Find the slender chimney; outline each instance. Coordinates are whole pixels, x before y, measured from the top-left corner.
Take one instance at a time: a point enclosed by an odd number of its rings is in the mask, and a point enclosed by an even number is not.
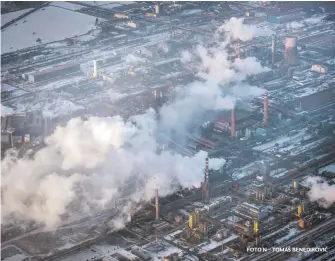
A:
[[[236,122],[236,115],[235,106],[232,110],[231,115],[231,136],[234,137],[235,137],[236,131],[235,120]]]
[[[240,41],[238,38],[237,47],[237,58],[241,59],[240,58]]]
[[[97,78],[97,64],[96,60],[93,60],[93,78]]]
[[[159,221],[159,202],[158,189],[155,189],[155,199],[156,215],[156,221]]]
[[[206,160],[205,175],[205,183],[208,183],[209,181],[208,171],[209,167],[209,160],[207,156]]]
[[[272,35],[272,68],[274,66],[275,60],[275,35]]]
[[[268,95],[266,92],[264,95],[264,116],[263,123],[266,124],[267,124],[268,120]]]
[[[205,200],[207,203],[209,200],[209,159],[210,158],[206,157],[206,168],[205,172],[206,178],[205,176],[206,180],[205,178],[206,187]]]

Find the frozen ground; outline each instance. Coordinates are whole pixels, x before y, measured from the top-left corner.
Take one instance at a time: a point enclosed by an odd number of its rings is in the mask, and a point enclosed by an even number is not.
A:
[[[286,135],[284,136],[282,136],[274,140],[255,147],[253,149],[258,151],[262,151],[264,152],[270,149],[271,148],[275,147],[275,144],[279,144],[279,148],[284,148],[289,147],[285,145],[291,145],[301,141],[303,138],[306,139],[310,138],[311,136],[307,134],[306,133],[306,129],[302,129],[299,133],[290,137]]]
[[[56,117],[61,116],[69,115],[76,111],[83,109],[84,109],[84,107],[80,105],[78,105],[68,100],[62,99],[63,98],[58,98],[51,101],[42,102],[38,102],[33,104],[29,103],[23,103],[19,102],[15,104],[16,107],[14,111],[17,113],[24,112],[29,112],[37,110],[42,110],[44,116],[46,116],[52,118]]]
[[[323,172],[323,171],[327,171],[330,172],[335,173],[335,163],[331,163],[333,164],[330,164],[326,166],[319,169],[318,168],[318,172],[319,174]]]
[[[39,37],[42,41],[42,43],[47,43],[57,41],[87,33],[91,30],[95,28],[94,22],[95,24],[96,17],[91,16],[60,8],[52,6],[50,6],[39,10],[31,14],[14,24],[6,28],[2,32],[2,47],[1,52],[6,53],[15,51],[22,49],[39,45],[36,41]]]
[[[74,11],[77,10],[84,8],[85,8],[84,6],[68,2],[64,2],[58,1],[60,2],[52,2],[51,6],[53,6],[66,9]]]
[[[34,9],[32,8],[28,8],[30,9],[26,9],[17,11],[4,14],[1,14],[1,25],[3,25],[11,21],[28,12]]]
[[[201,13],[203,10],[199,9],[193,9],[191,10],[186,10],[181,13],[182,16],[190,15],[195,14]]]

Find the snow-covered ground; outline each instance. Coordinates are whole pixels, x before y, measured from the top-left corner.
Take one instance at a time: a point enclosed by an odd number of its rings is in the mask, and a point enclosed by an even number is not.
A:
[[[12,52],[17,50],[39,45],[36,41],[39,38],[45,43],[61,40],[79,35],[84,34],[95,28],[95,23],[96,17],[52,6],[48,6],[35,12],[20,20],[16,23],[6,28],[2,31],[2,45],[1,52],[4,53]]]
[[[29,112],[38,110],[42,110],[44,116],[46,116],[52,118],[59,116],[63,116],[71,114],[76,111],[83,109],[84,109],[84,107],[80,105],[74,103],[68,100],[62,99],[63,98],[59,98],[54,100],[45,102],[39,102],[34,104],[28,103],[25,104],[20,102],[15,104],[17,109],[13,110],[17,113],[24,112]]]
[[[84,8],[85,8],[85,7],[81,5],[68,2],[64,2],[58,1],[60,2],[54,2],[50,5],[53,6],[66,9],[74,11],[77,10]]]
[[[323,171],[327,171],[330,172],[335,173],[335,163],[331,163],[333,164],[330,164],[319,169],[318,168],[318,172],[319,174],[323,172]]]
[[[182,16],[196,14],[203,12],[203,10],[199,9],[194,9],[190,10],[186,10],[181,13]]]
[[[11,21],[28,12],[32,10],[34,8],[30,8],[26,9],[17,11],[4,14],[1,14],[1,25],[3,25]]]

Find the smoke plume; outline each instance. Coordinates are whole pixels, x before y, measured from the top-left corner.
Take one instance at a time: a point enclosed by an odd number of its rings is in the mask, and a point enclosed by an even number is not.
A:
[[[142,58],[134,55],[132,54],[128,54],[125,59],[125,62],[130,65],[136,65],[134,64],[144,63],[145,61],[146,60]]]
[[[226,33],[226,37],[230,40],[235,40],[248,41],[252,39],[253,37],[262,36],[269,36],[274,33],[272,31],[268,29],[260,28],[254,25],[247,25],[242,22],[244,22],[244,18],[240,18],[232,17],[230,20],[225,22],[218,30],[220,32],[224,32]]]
[[[134,205],[140,206],[154,196],[154,190],[158,187],[160,196],[164,196],[175,191],[178,185],[188,187],[199,186],[203,178],[204,163],[207,153],[200,152],[192,157],[187,157],[167,151],[158,152],[158,141],[162,138],[161,133],[169,134],[173,131],[181,137],[185,137],[188,125],[195,119],[199,119],[208,110],[232,109],[237,99],[241,97],[245,99],[260,95],[264,90],[249,85],[244,81],[247,76],[265,71],[255,59],[241,59],[234,62],[229,59],[226,52],[219,43],[209,48],[198,46],[191,52],[184,52],[182,60],[192,62],[192,67],[199,80],[185,86],[178,93],[174,101],[163,106],[159,111],[159,121],[154,110],[150,109],[144,114],[131,117],[128,121],[118,117],[91,117],[86,120],[79,118],[72,119],[64,126],[59,126],[52,135],[45,140],[46,146],[33,155],[28,155],[19,159],[14,151],[9,153],[2,162],[2,214],[3,222],[15,220],[33,220],[44,225],[49,229],[53,229],[60,225],[69,217],[74,218],[83,217],[83,213],[93,215],[99,211],[113,208],[113,200],[123,198],[127,203],[122,206],[109,225],[114,229],[121,228],[129,219],[129,214]],[[210,159],[210,168],[219,168],[225,161]],[[126,61],[130,63],[142,62],[141,58],[128,54]],[[243,39],[249,39],[253,34]]]
[[[328,185],[327,181],[324,178],[320,177],[310,177],[306,180],[311,186],[311,188],[308,194],[310,201],[314,202],[318,202],[321,206],[325,208],[329,208],[335,201],[335,185]]]

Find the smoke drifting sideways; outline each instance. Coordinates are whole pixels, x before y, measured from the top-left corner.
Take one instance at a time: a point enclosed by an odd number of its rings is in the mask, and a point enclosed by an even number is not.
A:
[[[92,117],[85,121],[79,118],[71,119],[66,126],[57,128],[53,134],[46,139],[47,146],[39,151],[34,155],[18,159],[16,153],[9,154],[2,162],[2,215],[4,223],[12,218],[20,220],[32,220],[46,225],[46,229],[53,229],[62,224],[65,214],[73,218],[83,214],[93,214],[100,210],[111,208],[114,198],[127,197],[129,202],[136,204],[151,199],[155,188],[159,188],[160,195],[164,196],[173,192],[177,188],[173,183],[187,187],[198,186],[203,178],[205,152],[201,152],[193,157],[185,157],[165,151],[160,154],[156,153],[157,145],[154,137],[156,130],[155,111],[149,110],[146,114],[135,116],[128,123],[119,117],[102,118]]]
[[[308,193],[309,200],[313,202],[318,202],[319,205],[325,208],[328,208],[332,206],[335,202],[335,185],[329,185],[325,179],[321,177],[308,177],[307,181],[310,185],[310,190]]]
[[[244,22],[244,18],[240,18],[232,17],[230,20],[226,21],[223,25],[219,27],[218,32],[220,33],[225,32],[226,34],[225,36],[228,41],[233,40],[249,41],[250,40],[254,37],[267,36],[273,35],[273,31],[268,29],[258,27],[255,25],[249,25],[242,23]]]
[[[188,55],[189,59],[198,59],[197,67],[198,75],[203,80],[188,84],[172,103],[164,105],[159,112],[160,118],[156,121],[156,112],[150,108],[145,114],[134,116],[127,120],[118,117],[91,117],[85,121],[80,118],[71,119],[66,126],[59,126],[52,135],[45,139],[46,147],[31,155],[29,153],[20,159],[15,151],[10,151],[2,162],[1,170],[2,210],[2,222],[7,223],[16,220],[31,220],[44,225],[46,230],[53,230],[65,223],[86,215],[94,215],[100,211],[114,208],[114,199],[126,198],[127,203],[122,206],[112,220],[110,225],[115,229],[122,228],[129,220],[129,215],[134,207],[138,208],[153,197],[155,188],[159,189],[160,197],[173,193],[180,185],[186,188],[198,187],[203,179],[204,161],[208,153],[200,152],[192,157],[187,157],[167,151],[157,152],[159,133],[163,130],[169,132],[173,130],[185,130],[191,118],[195,118],[201,115],[207,110],[231,109],[239,96],[246,98],[245,93],[257,96],[262,94],[262,90],[242,82],[247,75],[259,73],[265,70],[255,59],[241,59],[234,62],[228,60],[228,52],[219,48],[212,48],[208,50],[202,46],[198,46],[194,55]],[[221,159],[210,159],[210,168],[218,168],[226,162]]]

